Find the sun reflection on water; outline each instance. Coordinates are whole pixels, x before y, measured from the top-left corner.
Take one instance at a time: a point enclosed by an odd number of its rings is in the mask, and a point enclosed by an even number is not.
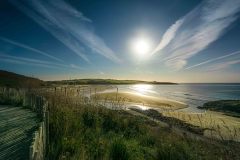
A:
[[[135,84],[137,85],[133,85],[132,88],[132,89],[138,93],[138,94],[145,95],[148,93],[153,92],[153,90],[152,92],[153,86],[149,84]]]
[[[148,110],[150,107],[142,105],[135,105],[136,107],[141,109],[142,110]]]

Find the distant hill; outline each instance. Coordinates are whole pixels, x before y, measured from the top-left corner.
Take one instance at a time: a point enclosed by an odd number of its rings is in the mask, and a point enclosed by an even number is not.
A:
[[[38,87],[42,85],[43,83],[43,81],[35,78],[29,77],[6,71],[0,70],[0,86],[14,87],[27,88],[34,87]]]
[[[67,85],[73,85],[96,84],[114,85],[133,84],[164,84],[168,85],[175,84],[177,83],[168,82],[164,82],[150,81],[131,80],[124,80],[108,79],[76,79],[72,80],[68,80],[54,81],[47,81],[47,84],[52,85],[50,84],[63,85],[69,84]]]
[[[155,84],[170,85],[175,84],[177,83],[167,82],[147,81],[133,80],[126,80],[106,79],[78,79],[70,80],[50,81],[43,81],[39,79],[35,78],[29,77],[11,72],[0,70],[0,86],[17,87],[23,88],[30,87],[38,87],[44,85],[92,85],[96,84],[110,85],[137,84]]]

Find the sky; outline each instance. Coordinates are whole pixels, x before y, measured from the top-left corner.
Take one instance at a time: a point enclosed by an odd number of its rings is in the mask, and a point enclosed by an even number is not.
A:
[[[5,0],[0,2],[0,69],[35,77],[45,80],[52,80],[88,78],[134,79],[152,81],[164,81],[181,83],[226,83],[240,83],[240,0],[194,0],[188,1],[182,0],[103,0]]]

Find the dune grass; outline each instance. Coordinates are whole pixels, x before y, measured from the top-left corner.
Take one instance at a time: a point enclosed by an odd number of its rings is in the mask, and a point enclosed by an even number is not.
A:
[[[215,112],[211,111],[207,111],[206,113],[202,113],[196,114],[197,113],[183,112],[177,110],[180,109],[187,107],[186,105],[181,103],[169,100],[134,94],[130,93],[126,93],[120,92],[121,93],[112,92],[110,93],[101,93],[97,94],[99,99],[108,99],[110,100],[123,99],[127,102],[140,103],[138,104],[149,106],[157,109],[158,107],[166,111],[162,112],[163,116],[176,118],[182,121],[191,125],[197,126],[202,128],[205,129],[204,134],[204,135],[208,137],[227,140],[240,141],[240,118],[228,116],[224,113]]]
[[[158,159],[177,159],[181,160],[190,159],[240,159],[240,152],[239,143],[235,143],[223,140],[223,134],[219,131],[220,140],[216,140],[212,138],[208,140],[204,140],[191,137],[186,134],[180,134],[170,127],[163,126],[147,117],[134,115],[124,110],[113,110],[107,109],[103,104],[105,103],[100,103],[97,95],[90,98],[80,95],[74,96],[77,92],[71,92],[66,95],[64,91],[60,94],[49,88],[50,93],[45,90],[37,91],[36,92],[46,97],[49,103],[49,143],[47,147],[47,159],[54,159],[126,159],[135,160],[147,159],[151,160]],[[207,122],[217,123],[206,118],[202,115],[188,116],[183,113],[169,110],[165,116],[175,117],[189,123],[198,124],[202,127],[206,127]],[[117,102],[113,99],[113,105],[120,106],[118,103],[124,103],[124,98],[117,98]],[[8,100],[11,94],[6,95],[1,95],[2,99]],[[227,122],[222,120],[223,127]],[[218,132],[219,124],[216,129]]]
[[[196,114],[185,112],[170,111],[166,112],[163,112],[163,115],[169,117],[174,117],[183,121],[190,124],[201,127],[206,129],[204,133],[205,136],[212,138],[222,139],[227,140],[240,141],[240,119],[235,117],[227,116],[219,112],[207,111],[204,113],[200,113]]]
[[[239,154],[238,147],[224,144],[225,143],[213,143],[205,141],[194,140],[186,136],[181,136],[173,132],[170,128],[162,127],[147,118],[132,115],[125,111],[119,110],[110,110],[100,105],[94,101],[83,101],[80,103],[76,103],[67,97],[57,96],[48,96],[50,104],[49,110],[50,114],[50,142],[48,150],[48,158],[51,159],[119,159],[123,160],[126,159],[138,160],[145,159],[177,159],[181,160],[192,159],[235,159],[239,158]]]

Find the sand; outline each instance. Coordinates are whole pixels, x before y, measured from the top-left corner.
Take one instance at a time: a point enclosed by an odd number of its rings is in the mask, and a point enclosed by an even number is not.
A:
[[[97,97],[101,99],[106,99],[115,101],[116,99],[123,100],[127,103],[134,103],[149,107],[155,109],[167,109],[163,112],[163,115],[177,118],[191,124],[204,128],[208,128],[204,133],[205,136],[210,137],[221,139],[225,139],[237,141],[240,141],[240,118],[233,117],[225,115],[219,112],[207,111],[203,113],[194,113],[178,111],[180,109],[188,107],[186,104],[176,101],[168,99],[161,97],[159,98],[137,94],[126,92],[119,92],[117,95],[116,92],[112,92],[108,93],[97,93]]]
[[[240,141],[240,118],[233,117],[225,115],[224,114],[219,112],[207,111],[204,113],[194,113],[196,114],[185,112],[181,112],[173,111],[171,112],[164,112],[163,115],[177,118],[193,125],[199,126],[202,128],[207,128],[207,130],[205,130],[204,135],[211,138],[211,137],[221,139],[229,140]]]
[[[170,110],[174,110],[186,108],[187,106],[186,104],[172,100],[171,100],[164,98],[159,98],[137,94],[132,93],[128,92],[119,92],[118,94],[115,92],[112,92],[108,93],[99,93],[98,92],[97,97],[101,99],[116,100],[116,98],[119,100],[123,100],[128,103],[131,102],[142,105],[147,106],[154,108],[158,108]]]

